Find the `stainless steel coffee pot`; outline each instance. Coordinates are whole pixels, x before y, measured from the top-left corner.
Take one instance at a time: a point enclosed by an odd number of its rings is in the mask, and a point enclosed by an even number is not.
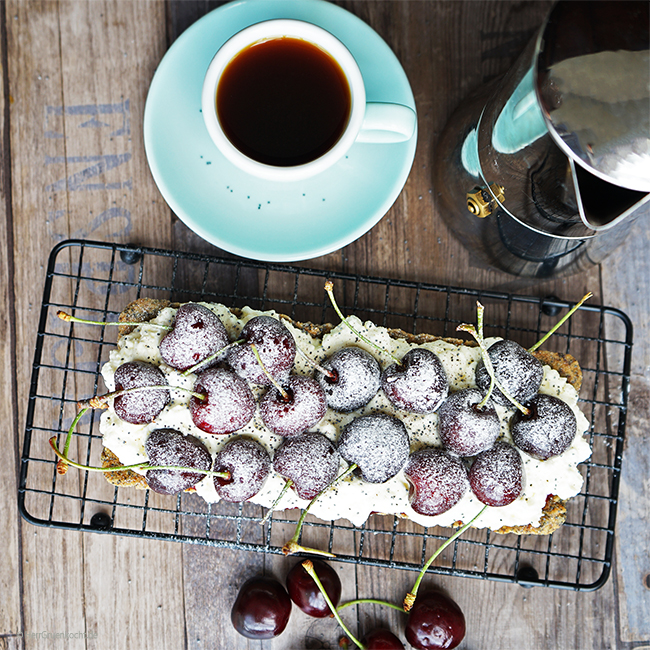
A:
[[[484,263],[519,276],[540,277],[572,273],[599,263],[623,241],[634,221],[650,212],[650,2],[600,0],[585,2],[561,0],[554,5],[543,27],[504,77],[467,99],[450,119],[435,148],[433,180],[440,211],[456,236]]]

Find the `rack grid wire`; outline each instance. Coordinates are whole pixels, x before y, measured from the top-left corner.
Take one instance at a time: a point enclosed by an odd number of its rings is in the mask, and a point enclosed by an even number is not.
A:
[[[485,305],[485,335],[512,338],[528,348],[550,329],[571,304],[555,298],[543,298],[395,280],[110,243],[69,240],[56,245],[49,258],[35,351],[20,472],[19,509],[25,520],[37,525],[183,542],[277,554],[292,534],[299,514],[295,511],[276,512],[264,520],[266,510],[253,504],[208,503],[188,492],[173,497],[108,484],[99,473],[71,470],[64,476],[57,474],[55,458],[47,440],[55,434],[62,441],[76,414],[76,401],[105,391],[99,372],[116,340],[116,328],[65,323],[56,317],[58,309],[92,320],[114,321],[127,303],[139,297],[163,298],[178,302],[195,301],[221,302],[229,306],[276,310],[296,320],[318,323],[339,322],[322,287],[326,279],[334,280],[338,301],[344,311],[385,326],[455,338],[457,324],[476,320],[476,300]],[[585,481],[579,494],[567,503],[567,522],[551,536],[500,534],[484,529],[470,529],[445,549],[428,570],[434,573],[577,590],[595,590],[605,583],[610,573],[629,384],[632,330],[629,318],[617,309],[584,304],[544,346],[579,358],[583,373],[580,406],[590,423],[587,434],[593,455],[579,467]],[[308,515],[301,538],[303,545],[329,549],[338,561],[419,571],[429,556],[453,531],[443,528],[424,528],[404,518],[374,514],[359,528],[344,520],[323,522]],[[88,411],[77,424],[70,455],[85,464],[98,465],[102,447],[98,414]]]

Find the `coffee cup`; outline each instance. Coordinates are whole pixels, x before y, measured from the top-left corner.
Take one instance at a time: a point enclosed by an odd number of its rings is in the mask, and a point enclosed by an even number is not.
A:
[[[280,19],[260,22],[243,29],[223,44],[210,63],[205,76],[202,91],[202,114],[208,132],[215,145],[228,161],[252,176],[273,181],[296,181],[318,175],[342,159],[355,142],[383,145],[408,141],[416,131],[416,114],[410,107],[398,104],[367,101],[363,77],[353,56],[344,44],[328,31],[311,23],[297,20]]]

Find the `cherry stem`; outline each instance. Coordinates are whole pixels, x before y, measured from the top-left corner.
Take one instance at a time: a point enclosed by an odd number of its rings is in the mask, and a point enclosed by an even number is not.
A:
[[[271,505],[266,514],[263,518],[260,523],[264,524],[278,505],[286,493],[293,484],[293,482],[291,479],[287,479],[283,488],[277,497]]]
[[[258,363],[266,376],[274,387],[280,394],[285,401],[289,402],[291,398],[288,393],[272,375],[266,368],[262,360],[256,345],[251,343],[250,346],[253,352]]]
[[[515,398],[511,396],[498,380],[486,346],[483,331],[483,320],[484,308],[482,304],[477,301],[477,324],[478,328],[470,324],[462,324],[457,326],[457,331],[464,331],[469,333],[473,336],[477,343],[481,352],[481,356],[487,372],[490,377],[490,386],[483,400],[475,408],[482,409],[489,399],[493,391],[495,385],[511,403],[525,415],[529,414],[529,409],[519,403]]]
[[[366,598],[362,599],[357,599],[340,604],[337,608],[338,612],[339,611],[349,606],[366,603],[370,603],[374,604],[383,605],[397,610],[402,612],[404,611],[402,606],[389,602],[376,599]]]
[[[68,456],[73,432],[82,416],[88,411],[88,408],[83,408],[76,415],[67,433],[64,445],[63,455],[64,459]],[[64,475],[67,473],[68,465],[67,461],[60,458],[57,462],[57,474]]]
[[[550,329],[541,339],[530,348],[529,347],[528,352],[532,352],[537,349],[561,327],[563,323],[567,321],[582,305],[587,300],[593,296],[593,293],[589,292],[564,315],[565,316],[558,321],[555,326]]]
[[[185,471],[219,477],[228,480],[232,477],[229,471],[219,472],[192,467],[165,465],[151,465],[147,462],[143,462],[130,465],[107,467],[88,466],[75,462],[65,455],[58,449],[55,436],[49,439],[49,443],[57,457],[65,464],[84,470],[106,473],[120,471],[137,469],[144,470],[168,470]]]
[[[244,342],[244,339],[239,339],[235,341],[228,344],[217,351],[203,360],[191,367],[182,372],[182,376],[188,376],[188,375],[196,372],[206,365],[213,361],[223,354],[224,352],[233,347]]]
[[[95,396],[89,399],[78,402],[78,408],[85,409],[91,408],[96,409],[107,409],[109,400],[121,396],[153,389],[158,390],[177,390],[188,394],[202,401],[206,400],[207,396],[179,386],[158,385],[150,386],[135,387],[112,392],[99,396]]]
[[[308,512],[314,503],[319,499],[322,494],[333,487],[337,483],[354,471],[358,467],[356,463],[353,463],[343,472],[338,476],[327,486],[313,498],[302,512],[296,527],[293,537],[281,548],[284,555],[289,555],[300,552],[306,552],[329,557],[337,557],[329,552],[301,546],[298,542],[300,536],[301,530]]]
[[[333,292],[333,284],[331,280],[327,280],[325,284],[325,290],[328,294],[331,303],[335,311],[341,320],[356,336],[369,345],[380,352],[388,355],[397,364],[401,366],[403,362],[389,351],[384,349],[363,335],[354,328],[343,315],[336,302]]]
[[[415,601],[420,584],[429,567],[432,563],[444,549],[456,539],[468,528],[472,525],[489,506],[485,505],[471,520],[462,526],[437,549],[427,561],[421,570],[411,591],[405,597],[403,605],[403,611],[409,612]]]
[[[114,321],[106,322],[83,319],[73,316],[61,310],[58,310],[56,315],[60,319],[66,322],[78,323],[94,325],[121,326],[140,326],[145,325],[165,330],[171,330],[173,327],[160,324],[152,323],[147,321],[143,322],[126,322]]]
[[[304,560],[302,565],[306,572],[312,577],[337,621],[348,637],[362,650],[366,650],[364,645],[352,635],[342,620],[336,608],[332,602],[317,574],[311,561],[312,560]]]
[[[336,373],[330,370],[324,368],[312,359],[297,345],[297,350],[308,363],[314,368],[334,382],[337,378]]]

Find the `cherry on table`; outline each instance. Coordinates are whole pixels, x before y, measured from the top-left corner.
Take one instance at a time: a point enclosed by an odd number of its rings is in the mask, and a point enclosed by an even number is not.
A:
[[[287,590],[292,601],[304,612],[310,616],[318,618],[323,618],[331,615],[331,610],[313,578],[309,575],[299,561],[289,572],[286,579]],[[313,566],[327,594],[335,607],[339,604],[342,588],[340,579],[336,571],[327,563],[317,559],[312,559]]]
[[[439,591],[431,590],[418,595],[410,612],[405,630],[406,639],[413,647],[419,650],[428,650],[451,649],[457,647],[464,638],[466,630],[465,618],[462,611],[456,602],[448,596]]]
[[[255,639],[270,639],[279,636],[285,629],[289,621],[291,610],[291,600],[281,583],[274,579],[266,577],[256,577],[248,580],[242,586],[234,603],[231,612],[231,621],[237,632],[248,638]]]
[[[180,306],[175,315],[172,328],[160,341],[159,348],[162,359],[170,366],[181,371],[185,371],[228,345],[229,339],[225,327],[216,314],[206,307],[196,303],[188,303]]]
[[[325,414],[327,409],[325,395],[317,381],[308,376],[291,375],[282,387],[284,391],[284,395],[276,388],[271,388],[260,398],[259,403],[260,416],[265,425],[274,433],[286,437],[299,435],[318,422]]]
[[[453,393],[443,402],[438,411],[439,434],[443,444],[452,453],[465,457],[473,456],[491,447],[498,438],[500,431],[500,421],[495,409],[488,404],[479,409],[477,405],[482,401],[483,395],[478,389],[468,388]]]
[[[396,635],[386,629],[381,628],[372,631],[363,638],[361,642],[367,650],[404,650],[404,646]]]
[[[419,414],[425,414],[435,412],[448,395],[449,386],[445,370],[438,356],[427,348],[413,348],[406,353],[399,364],[395,363],[385,369],[381,377],[381,385],[384,392],[392,404],[400,409]]]
[[[212,457],[206,446],[199,440],[193,436],[183,434],[173,428],[163,428],[152,431],[145,443],[145,449],[150,465],[160,466],[167,465],[210,470],[212,463]],[[194,486],[205,477],[204,473],[181,470],[157,470],[147,470],[145,478],[149,488],[158,493],[165,494],[176,494]]]
[[[243,328],[239,338],[244,339],[242,343],[231,348],[228,353],[228,362],[238,375],[255,384],[262,385],[268,385],[272,383],[264,369],[280,384],[285,382],[294,364],[296,352],[296,346],[294,338],[286,326],[279,320],[270,316],[260,315],[250,319]],[[251,345],[255,346],[262,363],[259,362]]]
[[[377,394],[381,383],[381,369],[377,360],[370,354],[361,348],[351,346],[338,349],[320,365],[332,375],[324,374],[320,371],[315,375],[325,394],[328,406],[332,409],[339,412],[350,412],[362,408]]]
[[[237,431],[246,425],[254,416],[256,405],[252,392],[246,381],[232,371],[224,368],[211,368],[199,374],[194,390],[204,396],[204,400],[193,396],[190,401],[189,407],[192,420],[198,428],[205,432],[218,435],[231,433]]]

